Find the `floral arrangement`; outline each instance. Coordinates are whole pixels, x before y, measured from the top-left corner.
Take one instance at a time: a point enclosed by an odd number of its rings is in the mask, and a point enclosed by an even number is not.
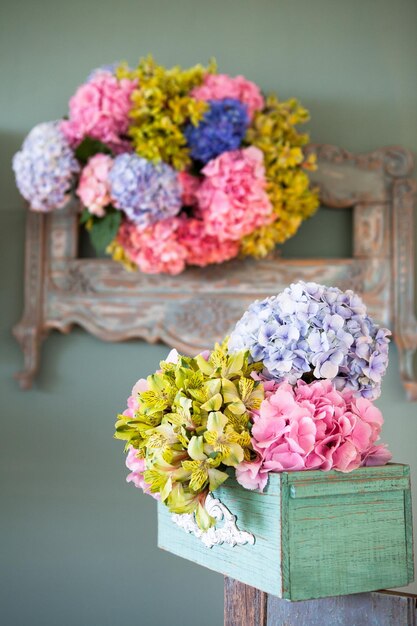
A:
[[[349,472],[361,466],[383,465],[392,458],[385,445],[378,443],[383,420],[381,413],[372,401],[380,394],[381,381],[388,363],[389,331],[379,327],[370,319],[360,298],[354,293],[311,283],[298,282],[276,296],[252,304],[223,344],[194,358],[181,356],[174,351],[160,365],[160,370],[134,386],[125,411],[118,418],[115,437],[127,441],[127,466],[131,471],[127,480],[160,500],[175,514],[194,513],[199,528],[206,530],[215,523],[204,507],[206,497],[228,479],[234,467],[235,478],[244,488],[264,490],[270,472],[313,470]]]
[[[87,228],[94,246],[100,252],[105,250],[129,269],[139,269],[143,272],[178,274],[188,265],[204,266],[242,256],[264,257],[277,245],[295,234],[302,221],[314,213],[318,205],[317,190],[310,189],[307,171],[315,168],[314,157],[302,153],[309,136],[297,131],[296,126],[308,120],[308,113],[294,98],[282,103],[273,95],[264,97],[256,84],[241,76],[234,77],[217,73],[215,65],[167,69],[148,58],[141,60],[136,69],[116,64],[94,70],[70,99],[68,118],[38,125],[30,132],[13,161],[17,185],[33,211],[48,212],[62,208],[74,192],[82,207],[80,221]]]

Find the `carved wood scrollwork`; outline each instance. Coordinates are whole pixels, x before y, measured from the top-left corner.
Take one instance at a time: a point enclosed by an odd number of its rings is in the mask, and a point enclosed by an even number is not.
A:
[[[38,369],[41,342],[52,328],[67,333],[75,323],[104,340],[117,341],[140,337],[151,343],[161,341],[186,353],[192,354],[207,347],[227,334],[251,301],[276,293],[293,281],[301,278],[353,289],[362,295],[373,316],[381,323],[393,329],[400,356],[401,375],[409,400],[417,400],[417,379],[414,367],[414,355],[417,348],[417,324],[414,312],[414,263],[413,214],[416,195],[416,182],[409,177],[413,166],[412,154],[399,147],[383,148],[364,155],[356,155],[330,145],[310,145],[308,151],[317,154],[319,169],[311,175],[312,181],[319,186],[322,204],[331,208],[353,208],[353,257],[344,259],[284,259],[277,254],[259,262],[248,259],[205,268],[191,268],[179,276],[155,276],[128,272],[110,259],[78,259],[78,243],[77,206],[72,206],[48,215],[28,213],[26,237],[25,294],[24,315],[13,331],[24,352],[24,369],[17,376],[22,388],[29,389]]]

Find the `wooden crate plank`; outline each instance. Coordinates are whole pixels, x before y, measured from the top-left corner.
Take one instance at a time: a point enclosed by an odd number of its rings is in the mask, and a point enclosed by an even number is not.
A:
[[[174,524],[166,507],[158,505],[158,543],[161,548],[270,594],[295,601],[372,591],[380,589],[402,587],[413,580],[410,494],[408,468],[402,465],[392,464],[383,467],[361,468],[349,474],[316,471],[272,474],[265,493],[245,490],[232,478],[214,493],[237,518],[238,527],[255,535],[255,543],[242,546],[218,545],[208,548],[198,539]]]
[[[231,482],[216,491],[216,495],[237,517],[239,529],[251,532],[255,537],[255,544],[232,546],[226,544],[207,547],[193,535],[187,533],[172,522],[170,514],[166,507],[158,504],[158,546],[170,552],[245,583],[280,596],[282,587],[280,558],[281,549],[280,496],[273,490],[267,489],[264,494],[243,489],[235,483]]]
[[[413,537],[413,524],[412,511],[411,488],[410,488],[404,492],[404,507],[406,540],[407,558],[407,563],[408,577],[410,582],[414,580],[414,560]],[[408,478],[410,474],[410,469],[408,466],[405,468]]]
[[[289,516],[290,538],[290,599],[301,600],[368,591],[389,587],[398,587],[408,584],[406,538],[404,524],[404,497],[401,491],[391,491],[386,493],[382,492],[319,497],[290,500]]]
[[[268,595],[266,626],[417,626],[417,617],[416,606],[417,596],[405,596],[394,594],[373,592],[353,595],[296,602],[290,602]],[[231,625],[235,626],[235,622],[230,622]],[[245,596],[241,594],[242,602]]]

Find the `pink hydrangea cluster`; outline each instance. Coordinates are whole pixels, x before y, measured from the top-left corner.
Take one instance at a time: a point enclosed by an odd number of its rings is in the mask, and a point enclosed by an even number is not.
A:
[[[187,263],[203,267],[212,263],[221,263],[236,257],[239,251],[239,242],[230,240],[220,240],[219,238],[207,233],[206,226],[202,220],[190,218],[186,220],[183,220],[179,231],[179,242],[187,251]]]
[[[202,170],[205,177],[196,193],[201,215],[206,225],[206,232],[222,240],[239,240],[253,231],[257,227],[271,223],[274,219],[273,208],[266,191],[266,184],[263,154],[258,148],[253,147],[226,152],[209,162]]]
[[[185,206],[195,207],[198,201],[196,195],[201,183],[201,179],[197,177],[192,175],[186,171],[182,171],[178,173],[178,178],[181,188],[181,192],[182,204]]]
[[[237,256],[239,249],[239,241],[221,240],[207,232],[205,222],[195,218],[173,217],[156,223],[146,228],[140,227],[128,220],[124,221],[120,227],[116,241],[121,245],[131,261],[138,265],[141,271],[152,274],[164,272],[174,275],[178,274],[185,269],[186,264],[195,265],[203,267],[211,263],[220,263],[231,259]]]
[[[294,387],[285,382],[277,384],[272,382],[266,383],[266,397],[259,410],[253,417],[252,440],[253,448],[257,454],[257,459],[243,463],[236,469],[236,477],[239,483],[246,488],[263,490],[267,482],[269,472],[312,470],[338,470],[342,472],[349,472],[363,465],[383,465],[391,459],[391,454],[384,445],[376,445],[383,421],[381,412],[367,399],[355,396],[349,391],[337,391],[329,380],[320,380],[309,384],[299,380]]]
[[[130,144],[123,137],[127,132],[129,124],[129,118],[128,114],[131,107],[131,95],[136,86],[136,81],[125,79],[119,80],[108,72],[99,72],[90,81],[80,86],[70,100],[69,107],[69,119],[62,121],[61,126],[62,131],[71,145],[75,146],[88,136],[106,144],[116,152],[131,150]]]
[[[183,271],[186,263],[187,252],[185,248],[178,240],[178,230],[181,224],[180,218],[172,217],[143,228],[129,221],[123,222],[118,232],[117,241],[124,249],[129,258],[138,266],[141,271],[151,274],[164,273],[175,275]]]
[[[241,75],[234,77],[229,76],[226,74],[207,74],[202,85],[193,89],[192,96],[197,99],[206,101],[213,100],[222,100],[228,98],[237,99],[246,105],[249,119],[252,120],[254,113],[264,108],[264,99],[258,86]]]
[[[104,154],[97,154],[90,158],[87,164],[82,171],[76,193],[90,213],[102,218],[105,214],[105,207],[111,203],[110,188],[109,180],[108,176],[112,166],[113,162],[112,158]]]

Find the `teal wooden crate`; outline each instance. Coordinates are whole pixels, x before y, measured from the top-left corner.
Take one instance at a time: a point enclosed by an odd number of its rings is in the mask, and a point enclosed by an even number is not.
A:
[[[235,515],[238,529],[254,534],[255,542],[232,546],[225,543],[209,548],[198,538],[174,523],[166,507],[158,503],[158,544],[160,548],[281,598],[292,600],[302,600],[356,593],[403,586],[414,580],[409,466],[390,464],[382,467],[360,468],[350,473],[311,471],[270,474],[268,486],[264,493],[245,490],[232,478],[213,494]]]

